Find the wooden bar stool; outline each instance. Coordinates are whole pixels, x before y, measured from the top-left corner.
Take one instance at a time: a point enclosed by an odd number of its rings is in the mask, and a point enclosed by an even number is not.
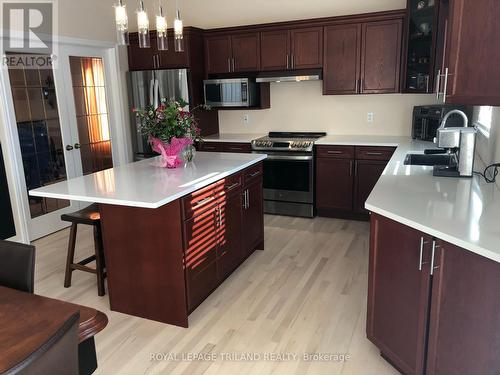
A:
[[[69,240],[64,285],[67,288],[71,286],[72,272],[78,270],[97,274],[98,292],[99,297],[105,295],[104,277],[106,277],[105,268],[105,262],[103,248],[99,209],[97,204],[93,204],[88,207],[73,213],[61,215],[61,220],[71,222],[70,236]],[[74,259],[78,224],[90,225],[93,226],[95,254],[87,258],[75,263]],[[95,260],[96,262],[96,268],[92,268],[85,265]]]

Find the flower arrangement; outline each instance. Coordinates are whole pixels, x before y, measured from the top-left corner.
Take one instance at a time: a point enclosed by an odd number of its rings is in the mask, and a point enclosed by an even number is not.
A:
[[[141,122],[140,132],[148,137],[148,140],[151,145],[153,150],[162,156],[162,167],[173,168],[177,168],[182,164],[181,153],[189,147],[191,151],[185,153],[192,156],[187,159],[192,159],[194,152],[193,142],[201,140],[199,127],[197,121],[192,112],[183,110],[188,105],[183,100],[179,101],[162,99],[159,106],[148,105],[143,109],[132,109],[136,116]]]

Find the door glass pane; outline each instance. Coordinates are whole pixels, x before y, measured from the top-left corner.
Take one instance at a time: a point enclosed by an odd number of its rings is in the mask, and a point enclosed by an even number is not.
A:
[[[9,74],[13,99],[26,184],[28,190],[66,180],[66,170],[55,88],[52,70],[28,69],[9,67]],[[70,201],[45,198],[29,197],[30,214],[32,218],[61,209],[70,205]]]
[[[83,173],[88,174],[113,167],[110,134],[103,61],[99,58],[89,57],[70,57],[70,64],[75,104],[77,125],[80,145]]]

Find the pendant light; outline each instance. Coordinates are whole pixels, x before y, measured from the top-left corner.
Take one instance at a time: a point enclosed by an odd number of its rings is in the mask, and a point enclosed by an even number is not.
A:
[[[166,18],[163,13],[163,9],[161,4],[161,0],[159,2],[159,13],[156,17],[156,22],[157,42],[157,46],[158,50],[168,50],[167,27],[167,22]]]
[[[141,0],[140,3],[140,7],[137,13],[138,34],[139,44],[139,48],[150,48],[149,24],[149,20],[144,6],[144,2]]]
[[[115,17],[117,36],[117,40],[119,45],[129,45],[128,19],[126,8],[123,2],[123,0],[119,0],[117,5],[115,5]]]
[[[184,50],[183,28],[183,23],[180,16],[180,12],[178,4],[178,0],[176,0],[176,17],[174,21],[174,39],[175,51],[178,52],[183,52]]]

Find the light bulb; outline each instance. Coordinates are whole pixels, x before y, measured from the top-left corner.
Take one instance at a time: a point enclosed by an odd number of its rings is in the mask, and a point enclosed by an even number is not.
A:
[[[115,19],[117,35],[118,45],[128,45],[129,43],[128,22],[128,18],[127,14],[126,7],[121,0],[115,7]]]
[[[168,29],[166,17],[163,14],[163,10],[161,4],[159,8],[159,13],[156,17],[157,44],[157,48],[160,50],[168,50],[167,27]]]
[[[139,39],[139,48],[150,48],[149,27],[149,21],[148,16],[145,10],[143,1],[141,0],[140,3],[140,8],[137,12],[138,35]]]
[[[180,52],[184,51],[183,29],[183,23],[180,17],[180,12],[178,9],[176,13],[176,18],[174,21],[174,36],[175,50],[176,52]]]

